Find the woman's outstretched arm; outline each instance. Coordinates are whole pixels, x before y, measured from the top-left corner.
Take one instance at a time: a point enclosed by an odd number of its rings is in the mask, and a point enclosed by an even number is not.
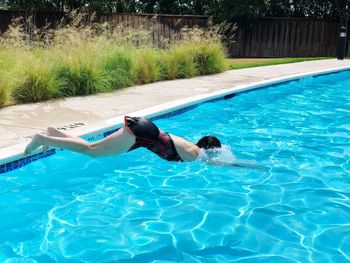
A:
[[[230,166],[246,168],[254,169],[258,170],[262,170],[266,171],[270,169],[269,168],[262,166],[258,165],[243,161],[238,161],[228,162],[208,160],[205,162],[211,165],[222,166]]]

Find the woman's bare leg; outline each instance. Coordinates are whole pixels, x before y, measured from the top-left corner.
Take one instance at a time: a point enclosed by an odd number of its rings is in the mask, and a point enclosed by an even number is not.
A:
[[[47,135],[53,137],[71,138],[74,138],[79,140],[84,141],[83,139],[77,136],[72,135],[59,130],[56,128],[51,126],[47,128]]]
[[[135,142],[135,136],[126,129],[122,128],[116,132],[110,135],[104,139],[94,143],[89,143],[78,137],[68,135],[64,133],[59,134],[67,137],[62,137],[48,136],[40,134],[36,134],[31,142],[27,146],[25,150],[26,156],[36,149],[41,146],[49,146],[61,148],[88,155],[95,157],[102,156],[107,156],[116,155],[128,151]]]

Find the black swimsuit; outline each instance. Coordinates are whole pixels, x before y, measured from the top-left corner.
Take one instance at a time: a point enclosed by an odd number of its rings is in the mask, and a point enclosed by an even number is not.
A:
[[[173,141],[169,134],[165,132],[160,131],[156,125],[151,121],[147,119],[140,117],[131,117],[125,116],[124,120],[125,122],[125,126],[131,133],[135,135],[136,140],[133,146],[128,150],[131,151],[140,147],[146,148],[156,154],[160,157],[169,161],[183,161],[177,152]]]

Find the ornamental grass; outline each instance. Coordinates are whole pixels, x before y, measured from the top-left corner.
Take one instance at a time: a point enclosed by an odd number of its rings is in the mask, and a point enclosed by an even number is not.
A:
[[[224,49],[220,41],[220,36],[215,30],[209,29],[205,30],[197,28],[183,28],[177,39],[170,44],[164,44],[159,47],[154,45],[152,38],[153,31],[141,28],[135,29],[123,24],[113,27],[106,23],[101,24],[88,22],[85,15],[73,12],[69,23],[54,29],[44,28],[31,30],[30,35],[26,33],[23,20],[19,19],[14,20],[10,27],[0,38],[0,107],[23,103],[30,103],[72,96],[82,96],[113,91],[138,84],[144,84],[161,80],[170,80],[180,78],[187,78],[200,75],[217,73],[226,69]]]

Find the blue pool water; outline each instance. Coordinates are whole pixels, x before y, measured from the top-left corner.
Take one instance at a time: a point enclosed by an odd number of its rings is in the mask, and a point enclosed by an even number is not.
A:
[[[0,176],[0,262],[217,262],[350,262],[350,71],[296,81],[237,95],[231,99],[202,105],[179,116],[155,121],[162,129],[194,141],[207,134],[214,134],[233,150],[237,158],[249,160],[270,168],[266,171],[229,167],[209,166],[199,162],[189,163],[175,163],[163,161],[145,150],[138,150],[118,157],[95,159],[64,151],[19,169]]]

